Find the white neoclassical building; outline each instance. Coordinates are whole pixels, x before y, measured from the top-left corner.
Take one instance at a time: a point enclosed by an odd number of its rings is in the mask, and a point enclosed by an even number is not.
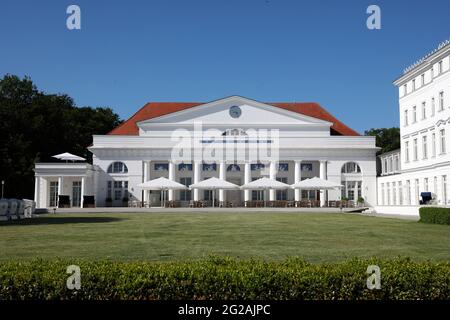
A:
[[[400,212],[404,206],[406,214],[409,206],[419,206],[421,192],[431,192],[437,205],[450,205],[449,185],[450,173],[450,145],[449,141],[450,121],[450,42],[447,41],[413,65],[406,69],[402,75],[394,82],[399,91],[399,107],[401,143],[401,149],[380,155],[381,175],[377,180],[378,194],[378,204],[377,211],[389,213]]]
[[[323,191],[319,194],[294,190],[271,190],[268,194],[247,190],[222,191],[217,193],[217,201],[231,200],[239,204],[269,196],[266,200],[299,200],[311,197],[319,197],[322,204],[345,197],[355,201],[361,196],[370,205],[376,205],[377,198],[376,181],[376,149],[374,137],[362,136],[345,125],[316,103],[264,103],[238,96],[233,96],[206,103],[148,103],[130,118],[107,135],[94,135],[92,145],[87,148],[93,153],[93,164],[79,163],[37,163],[35,168],[36,174],[35,197],[38,209],[56,206],[59,194],[68,196],[71,206],[83,206],[83,196],[91,196],[97,206],[122,206],[125,200],[133,200],[159,207],[161,196],[160,191],[142,191],[136,185],[162,176],[187,186],[211,177],[218,177],[240,185],[265,176],[290,184],[315,176],[342,184],[342,190]],[[201,190],[168,191],[168,200],[177,200],[184,206],[191,200],[210,200],[211,192]]]

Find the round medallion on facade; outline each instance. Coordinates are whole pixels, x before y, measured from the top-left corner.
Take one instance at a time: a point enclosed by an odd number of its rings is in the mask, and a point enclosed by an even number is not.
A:
[[[240,107],[238,106],[232,106],[231,108],[230,106],[229,113],[232,118],[236,118],[240,117],[240,116],[242,112]]]

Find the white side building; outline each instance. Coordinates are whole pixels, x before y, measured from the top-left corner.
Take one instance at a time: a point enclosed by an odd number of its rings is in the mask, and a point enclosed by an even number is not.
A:
[[[449,179],[450,175],[450,42],[446,41],[437,48],[409,68],[405,69],[403,75],[393,82],[399,90],[399,109],[401,149],[379,156],[381,167],[381,176],[377,179],[378,201],[377,212],[384,213],[417,214],[421,192],[430,192],[434,195],[437,205],[450,205],[450,199]]]

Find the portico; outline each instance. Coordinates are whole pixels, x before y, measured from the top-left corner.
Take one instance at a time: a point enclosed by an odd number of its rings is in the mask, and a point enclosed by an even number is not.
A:
[[[86,163],[37,163],[35,167],[35,199],[37,208],[54,207],[59,207],[59,196],[64,195],[69,197],[69,206],[74,207],[83,207],[84,195],[95,195],[93,166]]]
[[[187,186],[214,177],[240,185],[245,184],[265,176],[289,184],[293,184],[309,178],[316,177],[327,180],[327,160],[307,160],[283,160],[263,163],[246,161],[242,162],[231,162],[221,161],[217,163],[203,163],[199,161],[193,161],[189,163],[178,163],[171,161],[143,161],[143,170],[144,182],[160,177],[168,176],[169,180],[183,183]],[[307,199],[320,199],[320,205],[325,206],[328,196],[328,192],[332,192],[336,200],[341,196],[334,191],[322,191],[318,194],[299,189],[289,190],[270,190],[267,199],[264,199],[264,193],[250,190],[220,190],[215,197],[217,202],[233,201],[243,206],[246,202],[254,200],[266,200],[270,201],[283,200],[299,201]],[[193,189],[192,192],[183,190],[178,191],[168,190],[168,201],[181,201],[183,205],[187,205],[189,201],[211,200],[211,194],[207,191]],[[340,179],[335,180],[338,184],[345,181],[343,195],[355,191],[345,189],[347,185],[347,174],[342,174]],[[148,204],[150,191],[144,191],[144,202]],[[357,179],[362,180],[361,174],[357,173]],[[349,200],[358,200],[352,195]]]

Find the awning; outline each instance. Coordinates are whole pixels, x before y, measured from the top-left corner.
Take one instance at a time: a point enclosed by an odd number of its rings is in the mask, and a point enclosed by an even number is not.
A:
[[[215,202],[215,190],[219,189],[222,190],[228,190],[239,189],[239,186],[230,182],[214,177],[207,179],[191,185],[188,187],[191,189],[212,190],[213,193],[212,198],[212,205],[214,208]]]
[[[314,178],[307,179],[291,185],[291,188],[295,189],[314,190],[330,190],[340,188],[343,186],[341,184],[322,179],[321,179],[317,177],[312,177]]]
[[[230,182],[214,177],[207,179],[191,185],[188,187],[191,189],[195,189],[210,190],[219,189],[226,190],[239,189],[239,186]]]
[[[142,189],[145,190],[178,190],[187,189],[187,187],[186,186],[175,181],[170,180],[164,177],[158,177],[160,178],[153,179],[137,185],[137,187]]]
[[[163,191],[167,190],[180,190],[187,189],[187,187],[186,186],[175,181],[170,180],[164,177],[158,177],[160,178],[153,179],[137,185],[136,187],[141,189],[144,190],[159,190]],[[162,199],[161,206],[164,207],[165,201],[164,196],[164,192],[162,192],[162,196],[161,194]]]
[[[246,190],[264,190],[273,189],[278,190],[290,188],[290,186],[289,185],[279,181],[265,177],[258,179],[249,183],[243,185],[239,188]]]
[[[67,152],[64,153],[52,156],[54,158],[56,158],[60,160],[67,161],[85,161],[86,159],[72,154]]]

